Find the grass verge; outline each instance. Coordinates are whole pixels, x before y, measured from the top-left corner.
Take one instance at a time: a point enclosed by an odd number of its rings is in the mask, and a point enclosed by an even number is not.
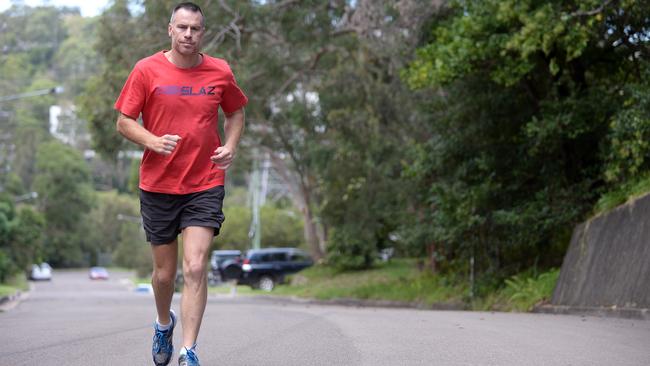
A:
[[[327,266],[315,266],[299,273],[291,279],[291,285],[277,287],[272,293],[279,295],[287,295],[324,300],[342,298],[399,301],[429,305],[440,303],[462,304],[464,296],[468,293],[468,287],[466,283],[455,281],[446,276],[434,275],[419,271],[414,259],[394,259],[387,263],[380,263],[370,270],[341,272]]]
[[[597,215],[610,210],[628,201],[636,198],[650,192],[650,174],[646,174],[635,180],[621,185],[617,189],[603,194],[598,201],[594,209],[594,214]]]
[[[429,306],[435,304],[452,304],[475,310],[522,311],[530,311],[536,304],[550,300],[560,270],[555,269],[539,274],[528,271],[512,277],[507,280],[502,288],[493,291],[481,298],[469,299],[470,285],[467,280],[461,276],[434,274],[419,271],[414,259],[397,259],[387,263],[378,264],[375,268],[363,271],[341,272],[327,266],[315,266],[299,273],[290,279],[291,284],[279,286],[273,291],[274,295],[293,296],[323,300],[346,298],[368,300],[380,300],[399,301]]]
[[[12,277],[4,283],[0,284],[0,297],[9,296],[14,294],[19,291],[26,291],[30,288],[27,280],[23,274],[17,274]]]
[[[540,274],[535,274],[529,271],[513,276],[506,280],[503,288],[489,294],[485,298],[474,301],[473,308],[476,310],[519,311],[532,311],[535,305],[550,301],[555,286],[560,273],[560,269],[552,269],[548,271]]]
[[[233,290],[231,284],[223,284],[219,286],[209,287],[208,290],[208,294],[215,294],[224,295],[233,294]],[[235,293],[238,295],[252,295],[269,294],[261,290],[255,289],[250,288],[252,287],[241,285],[235,286]]]
[[[554,269],[538,274],[531,270],[521,273],[506,280],[502,288],[495,290],[480,298],[469,299],[470,285],[465,277],[457,275],[432,274],[418,270],[415,259],[394,259],[387,263],[381,263],[370,269],[359,271],[339,271],[329,266],[317,265],[287,278],[287,284],[277,286],[271,293],[241,285],[235,287],[235,293],[239,296],[262,295],[269,294],[281,296],[292,296],[322,300],[345,299],[378,300],[398,301],[429,306],[436,304],[450,304],[474,310],[519,311],[530,311],[535,305],[549,300],[559,275],[559,269]],[[234,293],[231,285],[226,284],[208,288],[209,294],[229,295]],[[136,285],[140,283],[150,283],[151,278],[135,278],[131,279]]]

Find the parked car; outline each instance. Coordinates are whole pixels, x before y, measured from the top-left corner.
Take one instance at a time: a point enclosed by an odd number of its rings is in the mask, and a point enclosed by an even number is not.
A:
[[[109,275],[107,270],[103,267],[91,267],[89,273],[89,278],[92,280],[107,280],[109,279]]]
[[[52,267],[47,263],[44,262],[40,264],[33,264],[29,274],[29,279],[34,281],[38,281],[43,280],[48,281],[52,279]]]
[[[210,284],[218,284],[218,283],[233,279],[238,279],[241,273],[242,255],[241,251],[237,250],[214,250],[211,255],[210,266],[210,271],[208,275],[208,280],[214,282]]]
[[[211,252],[210,267],[208,270],[208,284],[211,286],[216,286],[227,280],[238,279],[241,273],[241,269],[242,255],[240,250],[215,250]],[[177,269],[175,282],[177,291],[180,291],[184,282],[182,267]]]
[[[313,265],[313,261],[307,253],[299,249],[293,248],[264,248],[266,249],[250,250],[247,252],[242,265],[242,272],[239,278],[238,283],[247,285],[267,291],[271,291],[278,284],[284,282],[285,276],[291,274],[298,272]]]

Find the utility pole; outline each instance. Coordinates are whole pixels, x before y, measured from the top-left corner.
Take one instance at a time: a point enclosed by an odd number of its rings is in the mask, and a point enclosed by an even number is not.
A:
[[[251,238],[251,245],[253,249],[261,249],[261,238],[262,234],[260,209],[266,202],[266,198],[269,187],[269,180],[270,158],[268,152],[264,156],[264,160],[260,168],[259,154],[255,150],[254,154],[253,165],[250,184],[249,185],[250,202],[252,214],[252,219],[248,237]]]
[[[249,231],[249,237],[251,240],[252,249],[260,249],[261,245],[261,228],[260,209],[261,203],[260,186],[261,180],[259,168],[259,164],[256,151],[253,159],[253,165],[250,184],[249,185],[249,197],[251,197],[250,201],[251,205],[252,219]]]

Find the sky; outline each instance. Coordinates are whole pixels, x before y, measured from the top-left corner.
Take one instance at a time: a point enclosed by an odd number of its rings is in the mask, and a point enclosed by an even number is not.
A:
[[[95,16],[100,14],[111,0],[24,0],[18,1],[4,0],[0,0],[0,12],[2,12],[9,8],[13,2],[23,3],[24,5],[33,6],[47,5],[58,6],[72,6],[80,8],[82,16]]]

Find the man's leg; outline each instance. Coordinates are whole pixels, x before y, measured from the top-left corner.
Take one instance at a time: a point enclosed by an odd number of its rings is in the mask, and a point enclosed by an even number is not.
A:
[[[206,265],[208,258],[208,252],[214,236],[214,229],[209,227],[189,226],[183,230],[183,267],[184,283],[181,302],[181,314],[183,333],[183,346],[189,349],[196,343],[207,300],[207,278]]]
[[[153,263],[152,286],[153,288],[159,324],[167,324],[171,323],[170,310],[174,290],[177,267],[178,244],[175,240],[169,244],[157,245],[151,245],[152,249]]]

